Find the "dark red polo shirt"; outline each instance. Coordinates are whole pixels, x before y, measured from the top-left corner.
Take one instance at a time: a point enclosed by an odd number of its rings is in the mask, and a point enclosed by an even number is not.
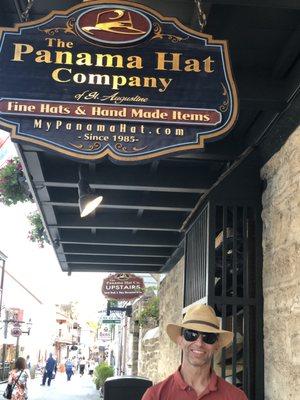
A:
[[[143,400],[197,400],[201,399],[206,400],[247,400],[247,397],[244,392],[224,380],[216,375],[215,372],[212,372],[210,381],[207,387],[202,394],[198,397],[195,391],[185,383],[178,369],[175,373],[163,381],[147,389],[142,399]]]

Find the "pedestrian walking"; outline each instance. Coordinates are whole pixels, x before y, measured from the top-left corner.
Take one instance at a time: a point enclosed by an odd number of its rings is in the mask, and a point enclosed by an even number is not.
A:
[[[28,355],[27,354],[26,361],[26,367],[29,371],[31,367],[31,365],[30,356]]]
[[[51,382],[52,378],[53,380],[53,375],[56,368],[56,360],[53,358],[52,353],[50,353],[45,366],[42,382],[41,386],[45,386],[47,380],[47,385],[50,386]]]
[[[30,381],[30,374],[27,368],[26,367],[26,361],[23,357],[19,357],[16,361],[15,366],[15,368],[10,372],[8,380],[8,384],[12,384],[13,388],[11,400],[26,400],[27,398],[28,390],[27,383],[29,379]]]
[[[73,367],[73,373],[75,374],[78,370],[78,360],[76,356],[75,355],[72,359]]]
[[[73,370],[74,366],[71,360],[70,359],[66,359],[65,366],[65,370],[67,377],[67,381],[70,381],[73,374]]]
[[[88,374],[91,376],[93,376],[95,365],[95,361],[92,359],[91,358],[88,362]]]
[[[79,362],[79,368],[80,376],[83,376],[85,370],[86,362],[85,357],[82,357]]]

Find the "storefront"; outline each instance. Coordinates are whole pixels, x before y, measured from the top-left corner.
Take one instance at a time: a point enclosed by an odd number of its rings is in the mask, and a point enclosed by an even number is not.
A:
[[[3,41],[1,80],[14,76],[18,96],[12,93],[12,82],[0,94],[1,128],[10,132],[16,143],[28,183],[41,212],[43,222],[62,269],[69,274],[84,271],[167,273],[175,285],[164,282],[162,289],[167,303],[179,287],[178,307],[167,314],[179,318],[182,309],[196,302],[204,302],[214,306],[224,326],[235,331],[234,345],[215,363],[219,373],[244,389],[251,400],[281,398],[274,394],[282,390],[277,382],[281,382],[292,399],[297,381],[294,373],[300,363],[290,344],[299,341],[296,321],[299,309],[296,291],[298,279],[296,256],[299,245],[296,233],[299,219],[299,138],[299,95],[297,87],[299,76],[297,22],[300,7],[293,1],[246,2],[240,1],[190,1],[126,3],[113,1],[111,7],[119,4],[117,20],[130,6],[131,20],[126,15],[126,29],[140,36],[130,41],[125,35],[112,46],[110,36],[104,38],[92,32],[103,28],[103,21],[98,19],[103,2],[53,1],[43,8],[33,1],[27,10],[16,0],[15,4],[21,17],[27,16],[29,22],[17,31],[6,31]],[[102,198],[101,205],[89,216],[81,219],[78,206],[84,188]],[[282,333],[276,328],[273,313],[281,319],[286,335],[282,340],[289,354],[282,360],[275,336]],[[0,25],[13,25],[19,16],[10,13],[11,5],[3,1]],[[65,10],[34,23],[53,9]],[[163,339],[163,354],[175,350]],[[272,269],[279,258],[287,269],[278,266],[273,277]],[[17,75],[31,65],[27,78]],[[276,285],[281,288],[275,301],[272,291]],[[277,231],[288,237],[287,242],[281,243]],[[283,300],[285,289],[289,300],[283,305]],[[277,254],[277,244],[286,256]],[[173,363],[180,361],[176,352]],[[201,47],[202,57],[195,56]]]

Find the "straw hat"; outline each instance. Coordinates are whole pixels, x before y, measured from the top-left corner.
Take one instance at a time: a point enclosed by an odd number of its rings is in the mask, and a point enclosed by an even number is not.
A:
[[[218,342],[220,347],[225,347],[229,345],[232,341],[233,337],[233,333],[229,331],[223,330],[219,328],[219,320],[216,315],[212,307],[205,305],[196,305],[189,308],[181,324],[168,324],[166,329],[167,333],[171,340],[177,343],[178,336],[181,336],[181,330],[182,328],[195,330],[196,331],[211,333],[217,333],[219,336]]]

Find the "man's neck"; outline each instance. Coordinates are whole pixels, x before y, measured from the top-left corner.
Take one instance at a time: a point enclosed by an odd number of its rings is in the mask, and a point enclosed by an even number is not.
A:
[[[185,363],[184,362],[181,366],[180,371],[184,381],[191,387],[195,390],[198,395],[200,395],[205,389],[208,385],[210,380],[211,373],[211,369],[210,365],[204,365],[200,367],[195,367]]]

